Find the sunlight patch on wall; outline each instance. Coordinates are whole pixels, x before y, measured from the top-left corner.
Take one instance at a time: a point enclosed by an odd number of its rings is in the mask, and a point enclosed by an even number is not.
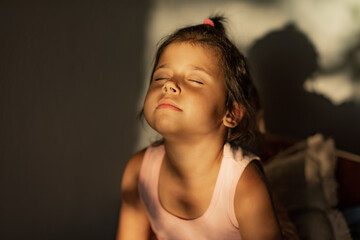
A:
[[[318,72],[304,83],[304,87],[307,91],[321,95],[326,98],[335,105],[339,105],[348,102],[353,101],[360,105],[359,97],[360,93],[359,85],[360,77],[356,75],[360,68],[360,61],[357,59],[360,54],[360,1],[352,0],[328,0],[324,1],[304,0],[302,1],[294,1],[293,9],[295,9],[293,16],[294,21],[303,32],[305,32],[316,48],[319,56],[319,67]]]
[[[242,1],[198,1],[194,2],[186,1],[171,1],[157,0],[154,5],[149,15],[146,35],[145,70],[143,93],[137,108],[141,109],[150,79],[150,75],[157,43],[164,37],[178,28],[191,24],[202,23],[203,19],[214,13],[223,13],[229,20],[227,26],[230,37],[245,54],[249,48],[254,42],[270,32],[281,29],[289,23],[293,23],[310,39],[317,50],[319,57],[319,70],[304,83],[304,90],[316,94],[320,94],[336,105],[351,101],[360,102],[360,79],[359,75],[360,61],[357,56],[360,56],[360,0],[283,0],[267,2],[246,0]],[[136,150],[148,145],[159,137],[147,125],[144,120],[144,124],[139,127],[139,135]]]

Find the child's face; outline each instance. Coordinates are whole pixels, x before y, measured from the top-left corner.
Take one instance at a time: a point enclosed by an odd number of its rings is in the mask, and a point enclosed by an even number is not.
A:
[[[163,52],[156,67],[144,104],[144,111],[145,117],[151,127],[160,133],[164,138],[171,137],[211,137],[215,134],[225,136],[226,129],[223,123],[226,112],[225,105],[226,98],[225,89],[226,89],[224,77],[217,57],[214,50],[197,45],[186,43],[171,43]]]

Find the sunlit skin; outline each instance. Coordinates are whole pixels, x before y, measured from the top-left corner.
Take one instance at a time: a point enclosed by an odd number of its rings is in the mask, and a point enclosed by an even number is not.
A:
[[[203,215],[209,206],[217,179],[223,154],[223,147],[227,130],[241,124],[242,108],[237,108],[238,115],[230,114],[225,106],[226,98],[226,86],[223,74],[216,51],[212,48],[186,43],[171,43],[163,52],[155,69],[144,103],[144,111],[145,117],[150,126],[162,135],[164,139],[165,155],[160,169],[158,191],[161,206],[170,213],[183,219],[194,219]],[[266,186],[253,165],[249,164],[243,173],[236,188],[234,206],[236,218],[237,218],[242,239],[280,239],[278,227]],[[120,213],[117,239],[149,239],[150,224],[144,207],[139,198],[138,185],[140,168],[145,151],[143,150],[132,157],[125,170],[122,182],[122,205]]]
[[[226,95],[224,78],[218,63],[218,58],[215,51],[202,46],[188,43],[173,43],[168,46],[161,56],[155,70],[144,104],[145,117],[151,127],[161,134],[165,140],[164,144],[166,152],[159,178],[159,189],[160,199],[165,209],[177,216],[187,219],[196,218],[205,212],[210,201],[222,158],[222,152],[226,129],[230,124],[226,119],[227,112],[225,106]]]
[[[216,56],[215,52],[201,46],[187,43],[174,43],[169,45],[161,56],[155,71],[145,100],[144,107],[145,117],[151,127],[161,134],[166,140],[170,140],[175,136],[177,140],[183,139],[189,141],[197,141],[202,138],[213,135],[222,139],[226,131],[223,122],[223,118],[226,112],[225,105],[225,81]]]

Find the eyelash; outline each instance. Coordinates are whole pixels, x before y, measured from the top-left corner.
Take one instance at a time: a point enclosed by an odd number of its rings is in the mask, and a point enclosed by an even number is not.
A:
[[[196,80],[190,79],[189,79],[189,81],[197,83],[202,85],[204,83]]]
[[[153,80],[157,81],[164,80],[168,78],[156,78]]]
[[[193,79],[189,79],[189,81],[202,85],[203,85],[203,82],[198,81]],[[153,80],[158,81],[165,80],[169,78],[156,78]]]

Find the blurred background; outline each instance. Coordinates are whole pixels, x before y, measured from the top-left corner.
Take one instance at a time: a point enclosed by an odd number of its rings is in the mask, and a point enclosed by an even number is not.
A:
[[[228,18],[228,28],[231,39],[247,57],[262,99],[266,129],[271,133],[296,139],[303,139],[316,133],[321,133],[334,139],[337,148],[360,155],[359,135],[360,109],[360,2],[356,0],[304,0],[182,1],[147,0],[91,1],[14,1],[0,0],[0,239],[114,239],[121,200],[120,189],[122,174],[127,161],[135,152],[157,138],[155,134],[137,119],[149,81],[149,76],[157,42],[175,29],[190,24],[200,23],[211,14],[222,13]]]

